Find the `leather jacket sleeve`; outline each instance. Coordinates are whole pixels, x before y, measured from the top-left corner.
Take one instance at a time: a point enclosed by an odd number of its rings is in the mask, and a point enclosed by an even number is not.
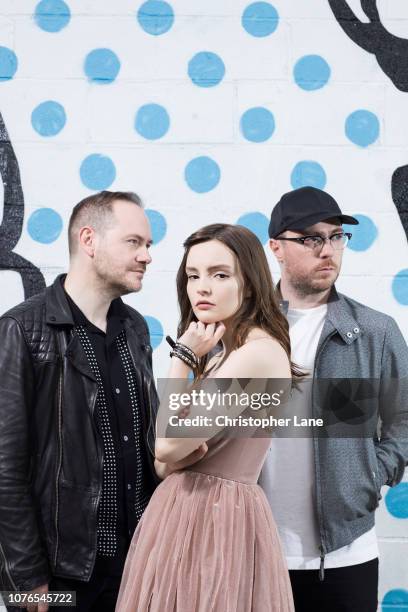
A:
[[[49,569],[46,554],[40,539],[34,503],[31,493],[31,471],[33,452],[30,437],[30,409],[34,398],[35,390],[32,359],[23,329],[14,317],[0,317],[0,585],[3,590],[21,590],[28,591],[49,582]]]

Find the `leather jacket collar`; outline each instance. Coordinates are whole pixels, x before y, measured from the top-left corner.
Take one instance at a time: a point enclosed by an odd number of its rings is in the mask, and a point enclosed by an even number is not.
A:
[[[53,284],[46,288],[46,299],[45,311],[46,323],[52,325],[67,325],[72,327],[75,324],[73,319],[71,309],[66,296],[63,286],[66,276],[66,274],[59,274],[56,278]],[[131,317],[124,304],[120,298],[116,298],[115,303],[118,311],[123,318],[131,321]]]

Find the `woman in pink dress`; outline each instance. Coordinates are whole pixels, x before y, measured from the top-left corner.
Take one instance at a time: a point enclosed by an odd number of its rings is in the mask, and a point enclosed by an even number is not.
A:
[[[270,442],[268,437],[230,437],[219,431],[214,436],[177,438],[158,437],[156,441],[156,471],[163,480],[154,493],[135,532],[128,554],[116,607],[116,612],[293,612],[294,608],[288,572],[270,506],[257,482]],[[290,379],[296,372],[290,361],[290,346],[287,323],[278,306],[268,265],[262,245],[253,233],[241,226],[214,224],[197,231],[184,242],[185,252],[177,277],[177,286],[181,318],[178,330],[179,338],[172,352],[169,379],[187,379],[193,368],[196,381],[204,378],[241,379]],[[214,353],[221,341],[223,350]]]

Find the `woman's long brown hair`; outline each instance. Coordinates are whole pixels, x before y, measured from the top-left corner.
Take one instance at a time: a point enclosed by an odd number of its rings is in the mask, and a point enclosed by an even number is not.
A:
[[[276,339],[283,348],[290,361],[290,344],[288,323],[280,308],[266,256],[262,245],[254,233],[242,226],[225,224],[213,224],[204,227],[190,235],[184,243],[185,252],[177,274],[177,290],[180,313],[180,319],[177,332],[178,338],[182,335],[192,321],[197,321],[187,294],[187,284],[186,263],[189,251],[194,245],[212,240],[218,240],[226,246],[235,254],[242,277],[245,294],[249,294],[233,317],[233,330],[232,341],[235,348],[241,347],[244,343],[250,330],[255,327],[259,327]],[[200,366],[195,377],[199,377],[203,374],[207,361],[207,356],[200,360]],[[292,375],[297,378],[302,375],[296,365],[290,362]]]

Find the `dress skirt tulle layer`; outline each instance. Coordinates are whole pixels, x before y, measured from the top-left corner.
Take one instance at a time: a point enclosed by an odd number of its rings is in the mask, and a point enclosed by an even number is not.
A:
[[[269,505],[262,489],[257,484],[249,484],[192,471],[180,471],[172,474],[162,482],[156,490],[135,532],[128,554],[115,612],[293,612],[294,608],[289,577],[276,528]]]

